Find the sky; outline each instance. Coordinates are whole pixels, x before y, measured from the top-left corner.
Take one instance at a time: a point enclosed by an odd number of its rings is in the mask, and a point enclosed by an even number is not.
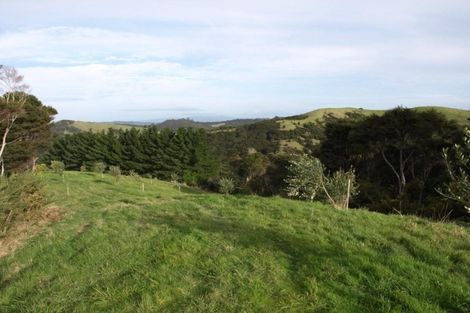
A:
[[[271,1],[257,0],[201,0],[185,1],[131,0],[0,0],[0,64],[15,66],[23,75],[32,92],[45,104],[55,107],[59,112],[57,119],[69,119],[93,121],[140,121],[190,117],[199,120],[283,116],[298,114],[324,107],[358,107],[374,109],[386,109],[401,105],[409,107],[431,105],[470,109],[470,0],[333,0],[323,1],[309,0]]]

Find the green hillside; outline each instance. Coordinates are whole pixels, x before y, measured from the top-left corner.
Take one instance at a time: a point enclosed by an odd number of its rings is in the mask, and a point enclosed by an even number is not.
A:
[[[353,108],[326,108],[322,109],[318,109],[301,115],[278,119],[282,130],[291,130],[300,125],[311,122],[314,122],[318,120],[322,120],[325,114],[332,114],[338,118],[345,117],[346,113],[351,112],[355,112],[367,115],[377,114],[379,115],[383,114],[386,110],[373,110]],[[422,111],[432,109],[433,109],[444,114],[447,118],[455,120],[462,125],[470,125],[470,110],[466,110],[443,107],[438,107],[428,106],[426,107],[417,107],[412,110]]]
[[[468,312],[470,308],[470,228],[449,223],[438,223],[414,217],[387,216],[362,210],[339,211],[325,205],[276,198],[263,198],[252,196],[222,196],[185,188],[180,192],[169,183],[145,180],[145,191],[141,190],[141,182],[126,177],[117,183],[107,175],[103,178],[90,173],[66,172],[65,184],[57,174],[43,174],[48,183],[54,206],[63,216],[60,221],[42,227],[42,231],[28,241],[14,253],[0,259],[0,312]],[[26,230],[20,227],[10,240],[17,241]]]
[[[108,130],[109,128],[126,130],[135,127],[139,128],[143,126],[113,123],[109,123],[89,122],[69,120],[61,120],[53,124],[53,132],[56,134],[69,134],[76,133],[84,131],[88,131],[99,132]]]

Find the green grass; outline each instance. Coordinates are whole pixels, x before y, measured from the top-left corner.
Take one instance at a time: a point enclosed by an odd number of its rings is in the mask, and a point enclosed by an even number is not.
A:
[[[186,188],[180,192],[168,183],[146,180],[145,193],[138,182],[126,177],[116,184],[109,175],[102,178],[93,174],[66,172],[66,184],[55,174],[45,174],[54,203],[64,209],[65,216],[61,221],[47,226],[13,255],[0,259],[0,312],[404,312],[468,312],[470,307],[470,232],[468,228],[448,223],[437,223],[414,217],[387,216],[361,210],[339,211],[325,205],[276,198],[263,198],[252,196],[223,196]],[[70,189],[70,197],[65,196],[67,183]]]
[[[292,130],[299,126],[310,122],[314,122],[318,120],[322,120],[325,114],[332,114],[335,116],[340,118],[345,117],[347,112],[356,112],[361,113],[367,116],[374,114],[382,115],[386,110],[374,110],[351,108],[327,108],[325,109],[320,109],[309,112],[302,115],[297,118],[288,118],[279,120],[280,125],[282,130]],[[420,111],[433,109],[444,114],[447,118],[455,120],[461,125],[466,125],[470,126],[470,110],[466,110],[443,107],[429,106],[424,107],[419,107],[413,108],[413,110]]]

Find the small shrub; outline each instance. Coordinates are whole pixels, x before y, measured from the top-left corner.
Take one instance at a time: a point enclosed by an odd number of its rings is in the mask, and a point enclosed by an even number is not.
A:
[[[51,161],[51,165],[50,166],[53,172],[59,174],[59,175],[63,175],[65,168],[65,166],[63,162],[59,161]]]
[[[106,165],[102,162],[95,162],[93,165],[93,172],[97,173],[101,175],[102,178],[103,176],[103,174],[106,169]]]
[[[354,172],[352,169],[348,171],[338,171],[329,176],[325,175],[325,170],[323,165],[319,159],[305,155],[290,161],[289,174],[286,180],[287,186],[287,192],[289,196],[301,199],[307,199],[311,201],[316,200],[326,200],[336,208],[348,209],[349,203],[353,196],[357,195],[357,185]]]
[[[121,176],[121,171],[119,166],[110,166],[109,169],[109,174],[115,178],[116,182],[119,181],[119,180]]]
[[[85,164],[84,164],[80,166],[80,172],[86,172],[87,170],[87,168]]]
[[[132,170],[131,170],[128,172],[130,177],[137,181],[141,181],[141,177],[136,171]]]
[[[41,164],[36,165],[35,172],[40,173],[48,171],[48,166],[45,164],[41,163]]]
[[[176,173],[172,173],[170,177],[171,182],[174,186],[178,188],[179,191],[181,191],[181,180],[180,176]]]
[[[233,179],[231,178],[221,178],[219,181],[219,192],[223,194],[228,195],[233,193],[235,189],[235,184]]]
[[[15,221],[22,217],[28,216],[47,205],[47,200],[45,190],[45,185],[39,176],[28,171],[27,173],[15,174],[6,179],[6,178],[0,180],[0,232],[4,235]]]

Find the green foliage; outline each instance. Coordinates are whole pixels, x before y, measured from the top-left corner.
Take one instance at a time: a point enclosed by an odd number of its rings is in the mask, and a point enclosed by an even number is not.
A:
[[[119,166],[109,166],[109,174],[114,177],[115,180],[118,182],[121,176],[121,171]]]
[[[8,136],[8,145],[3,156],[7,173],[15,171],[19,171],[33,168],[36,161],[41,155],[49,149],[52,140],[51,127],[51,122],[57,111],[51,107],[44,106],[39,99],[32,95],[27,95],[22,110],[22,114],[16,120]],[[0,130],[3,126],[1,120],[0,122]],[[2,110],[0,104],[0,111]]]
[[[47,172],[49,169],[47,165],[47,164],[42,163],[37,165],[36,166],[35,171],[38,173]]]
[[[63,175],[65,167],[64,163],[60,161],[51,161],[51,162],[50,166],[52,171],[57,174],[62,175]]]
[[[233,179],[224,177],[219,180],[219,192],[226,195],[232,194],[235,190],[235,183]]]
[[[349,202],[357,193],[357,188],[354,171],[345,171],[341,170],[334,173],[330,176],[325,175],[325,170],[323,165],[319,159],[310,157],[303,155],[291,161],[289,168],[289,174],[286,182],[288,186],[287,189],[288,196],[296,198],[305,199],[312,201],[316,199],[319,200],[325,200],[335,207],[343,209],[349,207]]]
[[[288,170],[289,172],[288,178],[286,179],[288,196],[301,199],[306,199],[312,201],[318,196],[322,187],[322,182],[324,174],[324,169],[319,159],[315,158],[311,158],[304,155],[298,158],[291,160]]]
[[[13,174],[8,178],[4,178],[0,179],[0,233],[5,234],[14,222],[22,217],[28,216],[42,208],[47,204],[47,200],[45,190],[45,185],[39,176],[29,172],[18,174]]]
[[[92,166],[97,162],[101,162],[118,166],[125,172],[134,171],[140,175],[146,174],[163,179],[170,179],[171,174],[175,172],[189,181],[197,183],[219,175],[219,162],[207,140],[207,135],[204,130],[180,129],[175,131],[153,127],[149,127],[141,130],[135,129],[117,131],[111,129],[105,133],[97,133],[87,132],[64,136],[57,139],[54,143],[46,158],[63,160],[67,165],[67,169],[78,170],[83,163]]]
[[[352,169],[348,171],[340,170],[335,172],[331,175],[324,178],[325,184],[325,188],[328,194],[327,195],[328,201],[329,199],[333,206],[340,208],[348,208],[350,200],[351,200],[358,195],[358,188],[354,171]]]
[[[47,226],[13,255],[0,259],[1,286],[0,299],[2,312],[202,312],[208,313],[263,312],[444,312],[467,313],[470,290],[470,228],[452,223],[438,223],[417,217],[376,214],[363,210],[340,211],[319,203],[308,203],[275,197],[265,198],[254,196],[226,196],[185,188],[179,193],[170,183],[156,181],[143,192],[136,192],[136,183],[130,177],[122,177],[118,185],[112,184],[113,177],[96,180],[93,176],[77,172],[68,172],[68,182],[73,191],[68,198],[65,193],[66,187],[57,175],[44,173],[57,206],[64,208],[68,214],[61,222]]]
[[[353,167],[358,179],[361,183],[356,205],[366,206],[374,210],[390,213],[395,212],[432,216],[434,212],[433,205],[442,206],[437,198],[436,187],[445,184],[448,178],[442,156],[442,149],[447,148],[460,141],[463,135],[461,128],[455,123],[446,119],[445,116],[435,111],[413,110],[399,107],[379,115],[359,116],[348,116],[342,119],[330,118],[325,120],[325,126],[324,137],[319,150],[315,152],[327,169],[332,172]]]
[[[444,191],[439,192],[447,198],[457,201],[465,206],[466,210],[470,213],[470,129],[466,129],[465,137],[462,145],[458,144],[455,144],[451,151],[449,148],[444,149],[443,154],[451,181],[446,186]]]

